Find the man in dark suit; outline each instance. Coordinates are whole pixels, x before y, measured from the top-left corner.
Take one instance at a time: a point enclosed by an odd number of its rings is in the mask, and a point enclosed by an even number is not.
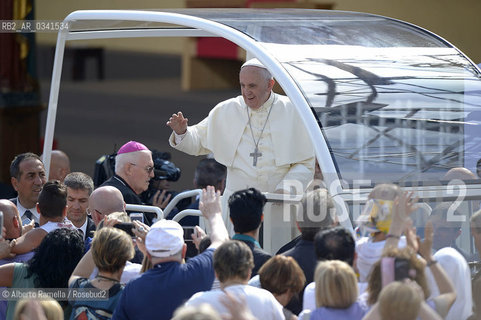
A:
[[[89,237],[93,237],[93,232],[95,231],[96,227],[92,219],[87,214],[88,203],[89,197],[93,190],[94,186],[92,178],[86,174],[81,172],[73,172],[65,176],[64,183],[67,187],[67,217],[83,236],[84,240]]]
[[[139,195],[148,189],[150,181],[154,176],[154,165],[151,152],[146,146],[141,143],[133,141],[129,141],[118,150],[115,160],[115,175],[103,183],[101,186],[111,186],[117,188],[122,194],[124,201],[128,204],[143,204]],[[148,225],[152,225],[155,214],[144,212],[144,222]]]
[[[219,163],[214,159],[210,158],[206,158],[199,161],[194,173],[194,179],[193,181],[194,189],[204,189],[208,186],[214,186],[215,190],[220,191],[222,195],[225,188],[225,182],[226,178],[227,170],[225,166]],[[178,222],[183,226],[195,226],[199,224],[199,218],[196,216],[187,216]],[[199,198],[197,198],[185,209],[199,209]],[[171,214],[173,215],[169,215],[168,219],[172,219],[176,214]]]
[[[18,196],[15,198],[10,199],[17,207],[23,224],[24,226],[28,225],[33,221],[37,227],[40,216],[36,206],[40,192],[47,180],[45,169],[43,163],[38,155],[29,152],[17,155],[12,162],[10,166],[11,183],[13,187],[17,192]]]
[[[306,279],[306,283],[303,289],[298,296],[294,296],[286,307],[294,313],[299,314],[302,310],[304,288],[308,284],[313,281],[314,273],[317,263],[314,247],[314,238],[317,232],[336,226],[337,222],[334,203],[332,199],[329,195],[326,189],[320,188],[306,193],[301,202],[301,207],[297,214],[296,223],[302,235],[292,241],[284,247],[293,246],[288,250],[281,254],[293,257],[299,265],[303,271]]]
[[[238,240],[246,243],[252,251],[254,259],[254,267],[251,276],[255,276],[260,268],[271,256],[271,255],[262,249],[258,241],[259,231],[263,218],[263,212],[264,206],[267,200],[266,197],[253,187],[248,189],[240,190],[232,194],[229,198],[228,203],[230,212],[230,216],[234,229],[235,235],[231,238],[234,240]]]

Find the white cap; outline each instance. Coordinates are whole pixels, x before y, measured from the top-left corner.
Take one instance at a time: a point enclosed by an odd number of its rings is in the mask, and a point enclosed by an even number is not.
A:
[[[162,258],[174,255],[180,251],[185,243],[183,238],[184,234],[183,229],[180,224],[172,220],[168,220],[162,219],[153,224],[146,236],[145,244],[147,250],[152,256]]]
[[[265,69],[267,70],[267,69],[258,59],[254,58],[245,62],[241,67],[241,69],[248,66],[253,66]]]

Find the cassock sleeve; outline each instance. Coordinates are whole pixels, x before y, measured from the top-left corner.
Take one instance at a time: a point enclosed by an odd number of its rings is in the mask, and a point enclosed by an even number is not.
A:
[[[302,185],[302,190],[297,190],[297,193],[300,194],[304,192],[311,181],[313,180],[315,167],[315,157],[311,157],[302,161],[292,164],[289,170],[281,181],[276,187],[276,190],[283,190],[290,193],[289,185],[295,186],[296,182],[293,184],[288,181],[299,181]]]
[[[208,118],[206,118],[194,126],[189,126],[185,135],[179,144],[175,144],[175,137],[173,132],[169,138],[169,144],[174,148],[178,150],[194,156],[203,155],[211,153],[211,151],[206,147],[207,143]]]

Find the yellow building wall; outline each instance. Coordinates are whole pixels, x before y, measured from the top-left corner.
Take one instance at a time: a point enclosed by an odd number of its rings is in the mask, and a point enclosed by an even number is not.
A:
[[[77,10],[95,10],[118,9],[151,9],[182,8],[186,6],[184,0],[143,0],[139,1],[125,0],[84,0],[80,1],[68,0],[35,0],[35,20],[55,20],[61,21],[70,13]],[[141,39],[110,39],[104,40],[72,41],[66,45],[83,45],[102,46],[110,49],[119,50],[149,52],[156,52],[170,54],[181,54],[184,44],[184,40],[180,38],[145,38]],[[45,45],[55,45],[57,34],[53,33],[40,32],[36,34],[38,44]]]
[[[437,34],[454,45],[462,51],[476,63],[481,63],[481,1],[477,0],[459,0],[455,1],[449,0],[337,0],[334,9],[339,10],[358,11],[382,15],[398,19],[409,22],[429,30]]]
[[[309,0],[316,3],[331,2],[335,3],[334,9],[338,10],[357,11],[378,14],[406,21],[427,29],[441,36],[456,46],[467,55],[476,63],[481,62],[481,20],[479,16],[481,12],[481,0],[475,0],[343,0],[329,1]],[[87,0],[79,1],[67,0],[63,1],[53,0],[36,0],[36,20],[61,20],[71,12],[76,10],[95,9],[128,9],[181,8],[185,6],[185,0],[144,0],[140,1],[122,0]],[[113,49],[134,51],[155,52],[174,54],[180,54],[183,49],[183,39],[177,38],[149,38],[147,39],[98,40],[88,42],[96,45],[100,45]],[[57,35],[53,33],[37,33],[37,39],[40,44],[54,44]]]

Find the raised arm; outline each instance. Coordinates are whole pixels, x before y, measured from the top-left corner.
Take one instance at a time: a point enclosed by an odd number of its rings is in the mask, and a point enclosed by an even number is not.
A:
[[[389,231],[384,248],[384,252],[388,251],[393,248],[397,248],[399,240],[404,230],[409,226],[410,218],[411,213],[416,210],[416,205],[418,198],[413,198],[413,192],[403,192],[401,196],[397,197],[394,201],[392,213],[392,219]]]
[[[428,221],[425,227],[425,238],[423,242],[419,242],[419,253],[424,259],[434,278],[439,289],[440,294],[436,297],[432,298],[436,306],[436,310],[443,319],[449,311],[456,298],[456,292],[453,284],[444,270],[437,261],[433,257],[432,252],[433,230],[432,222]]]
[[[95,266],[91,252],[91,250],[89,250],[82,258],[77,265],[73,272],[68,281],[69,285],[79,278],[89,278],[93,271],[95,267]]]
[[[177,114],[172,114],[172,115],[169,119],[166,124],[177,134],[179,135],[184,134],[187,130],[188,123],[188,119],[183,116],[182,112],[178,112]]]
[[[210,237],[211,239],[211,244],[208,248],[216,248],[225,241],[229,239],[228,233],[223,220],[222,215],[220,197],[220,191],[216,192],[214,186],[207,186],[207,188],[203,190],[199,205],[199,208],[207,222],[211,231]]]
[[[44,238],[48,233],[42,229],[38,228],[28,232],[20,237],[16,239],[15,245],[11,248],[11,253],[18,254],[23,254],[31,251],[38,247]]]

